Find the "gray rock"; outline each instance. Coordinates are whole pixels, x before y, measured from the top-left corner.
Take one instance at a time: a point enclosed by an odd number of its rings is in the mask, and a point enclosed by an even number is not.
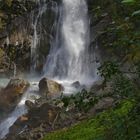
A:
[[[55,81],[45,78],[44,77],[41,81],[40,79],[39,86],[39,90],[42,95],[50,98],[55,97],[56,97],[60,96],[64,89],[63,86]]]
[[[72,86],[75,88],[80,88],[80,86],[81,86],[79,81],[75,81],[77,82],[72,83]]]
[[[7,88],[2,89],[0,92],[0,109],[6,111],[16,106],[16,105],[20,98],[27,89],[29,86],[29,85],[28,81],[21,79],[11,79],[7,86],[5,87]]]
[[[20,91],[20,93],[25,91],[30,85],[29,82],[23,79],[17,78],[13,78],[13,80],[12,78],[8,84],[5,89],[7,89],[12,88]]]
[[[102,110],[107,109],[111,107],[112,107],[113,103],[114,103],[114,99],[110,97],[105,97],[107,98],[104,98],[100,100],[99,101],[95,106],[95,109],[98,110]]]
[[[95,104],[95,106],[89,110],[89,113],[92,114],[96,114],[97,111],[101,111],[109,108],[113,106],[114,100],[113,98],[109,97],[104,97],[106,98],[101,98],[103,99],[99,100],[97,104]]]
[[[25,105],[29,108],[27,109],[31,109],[35,107],[35,105],[32,101],[28,100],[25,102]]]
[[[90,91],[95,92],[96,92],[102,89],[103,87],[103,81],[101,80],[97,80],[99,81],[93,82],[95,83],[91,86]]]

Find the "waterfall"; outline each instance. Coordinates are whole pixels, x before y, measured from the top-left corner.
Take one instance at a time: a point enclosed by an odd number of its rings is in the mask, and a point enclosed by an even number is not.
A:
[[[47,5],[49,2],[52,3],[52,9],[55,12],[56,20],[52,26],[52,40],[50,40],[51,48],[49,54],[46,59],[44,66],[44,72],[47,77],[51,79],[55,79],[64,85],[66,93],[73,93],[76,91],[71,87],[72,82],[78,81],[82,84],[86,85],[87,83],[91,83],[95,81],[97,77],[97,71],[96,54],[96,49],[98,49],[98,44],[95,49],[90,47],[90,21],[88,15],[88,9],[87,5],[86,0],[62,0],[62,4],[58,6],[57,2],[50,0],[47,4],[45,0],[37,0],[38,4],[38,10],[34,11],[33,18],[33,30],[34,30],[32,42],[31,53],[31,71],[35,71],[37,63],[38,55],[37,49],[41,36],[41,27],[39,26],[41,22],[41,18],[43,14],[47,9]],[[37,96],[34,91],[38,92],[38,84],[31,83],[31,87],[23,96],[21,100],[15,109],[0,125],[0,138],[2,138],[9,132],[9,128],[13,125],[17,118],[21,116],[27,112],[26,106],[25,105],[25,101],[28,100],[35,101],[32,99],[32,95]],[[16,64],[14,74],[15,76],[16,70]],[[9,41],[7,37],[7,44]]]
[[[89,24],[88,10],[86,0],[62,0],[62,6],[60,7],[59,14],[58,27],[57,25],[56,31],[57,31],[55,39],[52,42],[52,44],[50,52],[47,58],[46,63],[44,67],[44,71],[47,76],[47,77],[59,79],[65,79],[74,81],[78,81],[82,82],[88,80],[94,79],[96,76],[96,64],[91,62],[90,60],[94,52],[91,52],[89,48],[90,37]]]
[[[0,138],[4,138],[5,135],[9,133],[9,129],[11,125],[12,126],[17,119],[18,118],[24,114],[27,113],[27,110],[24,104],[25,103],[27,94],[25,94],[22,99],[17,106],[13,112],[9,115],[7,119],[3,120],[3,121],[0,125]]]
[[[33,22],[32,24],[34,33],[33,34],[32,42],[31,47],[31,71],[35,71],[37,62],[38,55],[37,51],[37,47],[39,43],[40,38],[41,34],[39,37],[38,30],[38,25],[40,21],[41,23],[41,20],[40,19],[43,14],[46,10],[47,9],[47,5],[45,1],[46,0],[37,0],[38,7],[39,7],[37,12],[38,12],[36,16],[36,11],[37,10],[33,11],[33,16],[32,18]],[[41,29],[40,30],[41,32]]]

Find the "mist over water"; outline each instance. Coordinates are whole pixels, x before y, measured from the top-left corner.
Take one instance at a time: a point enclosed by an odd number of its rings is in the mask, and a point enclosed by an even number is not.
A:
[[[49,55],[48,55],[46,63],[44,67],[44,71],[47,76],[48,77],[57,79],[61,80],[65,80],[78,81],[82,82],[86,80],[91,80],[91,76],[94,79],[96,75],[96,67],[95,63],[92,63],[88,60],[90,60],[91,55],[88,49],[90,39],[88,10],[87,5],[85,0],[63,0],[61,9],[59,15],[59,19],[57,28],[60,30],[56,29],[58,31],[56,35],[56,37],[53,41]]]

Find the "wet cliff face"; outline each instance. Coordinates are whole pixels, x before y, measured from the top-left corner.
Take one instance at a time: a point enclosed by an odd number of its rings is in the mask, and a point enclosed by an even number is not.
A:
[[[12,0],[14,1],[8,1],[11,3],[6,3],[8,2],[2,0],[0,4],[1,4],[0,9],[0,13],[5,16],[0,16],[1,21],[5,22],[4,23],[4,24],[0,29],[0,47],[4,55],[4,58],[7,58],[8,61],[4,62],[9,66],[5,68],[5,66],[3,65],[1,65],[1,72],[0,74],[5,74],[6,76],[8,72],[9,76],[13,76],[14,67],[16,66],[18,68],[18,72],[19,71],[29,70],[30,56],[30,42],[31,34],[32,30],[30,22],[30,14],[29,14],[36,6],[34,2],[30,0],[27,2],[26,0],[22,1]]]
[[[46,58],[50,50],[51,44],[54,39],[56,35],[56,28],[58,21],[60,14],[59,16],[59,11],[60,1],[55,1],[57,0],[52,1],[48,1],[48,0],[44,3],[46,4],[44,7],[44,4],[42,5],[45,9],[39,17],[37,23],[36,29],[36,33],[38,38],[36,46],[31,46],[36,48],[35,53],[32,57],[35,57],[35,62],[33,62],[35,66],[32,68],[37,72],[42,72],[43,66],[45,64]],[[34,34],[32,39],[34,39],[31,41],[34,41],[35,34]],[[42,9],[42,7],[39,8]],[[38,10],[37,12],[39,12]]]
[[[3,33],[5,35],[0,38],[0,46],[7,56],[7,58],[8,56],[11,64],[15,63],[18,68],[19,71],[28,71],[30,68],[30,49],[32,34],[32,29],[30,19],[30,15],[27,15],[26,13],[26,15],[18,17],[17,17],[13,20],[11,22],[6,28]]]
[[[15,63],[18,69],[18,71],[25,72],[29,72],[32,66],[32,65],[35,65],[33,69],[40,74],[42,72],[43,66],[45,64],[46,58],[50,50],[51,44],[55,37],[56,34],[56,27],[58,23],[59,16],[59,8],[62,0],[53,0],[53,1],[50,1],[50,0],[40,0],[40,4],[39,3],[36,3],[33,0],[27,1],[27,0],[23,1],[23,4],[26,5],[25,7],[30,7],[31,6],[32,8],[26,8],[30,10],[25,11],[21,10],[22,11],[20,15],[16,15],[16,13],[12,13],[11,18],[11,21],[8,22],[4,30],[1,30],[1,33],[0,33],[0,46],[1,48],[5,48],[3,49],[5,51],[6,50],[6,53],[10,60],[10,63]],[[89,17],[90,18],[90,42],[92,43],[90,45],[91,46],[90,49],[95,49],[95,47],[97,46],[97,41],[100,35],[100,32],[102,32],[105,29],[109,22],[109,19],[108,16],[105,14],[101,16],[100,7],[98,7],[99,3],[98,1],[87,0],[87,3],[88,3]],[[16,0],[15,1],[14,5],[13,5],[12,10],[13,8],[18,9],[17,5],[23,6],[19,3],[18,4],[16,3]],[[39,12],[41,12],[40,9],[45,8],[45,10],[40,15]],[[47,5],[43,7],[40,7],[40,4]],[[34,52],[32,54],[33,48],[35,47]],[[37,37],[37,42],[35,42]],[[17,10],[14,11],[16,12]],[[32,3],[32,5],[30,3]]]
[[[1,31],[0,36],[0,46],[5,53],[9,58],[11,62],[9,63],[14,63],[18,66],[18,71],[25,72],[29,72],[30,70],[31,63],[32,59],[31,52],[33,45],[35,31],[34,28],[34,23],[40,11],[39,10],[39,5],[38,3],[34,3],[33,9],[22,13],[21,15],[18,15],[12,18],[11,19]],[[43,65],[50,48],[50,43],[53,38],[54,38],[55,34],[55,29],[53,32],[53,27],[55,22],[57,22],[57,13],[56,9],[59,5],[61,1],[62,0],[56,1],[57,0],[52,1],[46,0],[47,1],[40,1],[45,3],[43,4],[46,4],[46,10],[37,18],[39,18],[36,24],[36,32],[38,40],[38,42],[36,45],[36,53],[37,51],[36,64],[35,71],[40,72],[42,71]],[[29,4],[26,0],[26,6],[29,6]],[[16,3],[14,7],[16,8]]]
[[[104,34],[109,26],[112,24],[112,14],[114,7],[113,7],[115,2],[111,0],[100,0],[96,1],[92,0],[87,0],[89,13],[90,23],[90,47],[91,49],[95,49],[97,57],[97,61],[99,61],[101,62],[107,59],[108,61],[110,55],[109,51],[108,53],[109,48],[105,48],[103,41],[107,38],[105,34],[105,37]],[[110,40],[114,37],[110,37],[108,39]],[[95,47],[98,46],[98,48],[96,51]]]

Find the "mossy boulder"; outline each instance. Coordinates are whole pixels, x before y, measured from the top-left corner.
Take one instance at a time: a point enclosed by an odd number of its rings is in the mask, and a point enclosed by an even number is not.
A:
[[[42,95],[48,97],[49,98],[56,97],[60,96],[64,89],[63,86],[55,81],[51,80],[47,78],[43,78],[39,83],[39,90]]]

